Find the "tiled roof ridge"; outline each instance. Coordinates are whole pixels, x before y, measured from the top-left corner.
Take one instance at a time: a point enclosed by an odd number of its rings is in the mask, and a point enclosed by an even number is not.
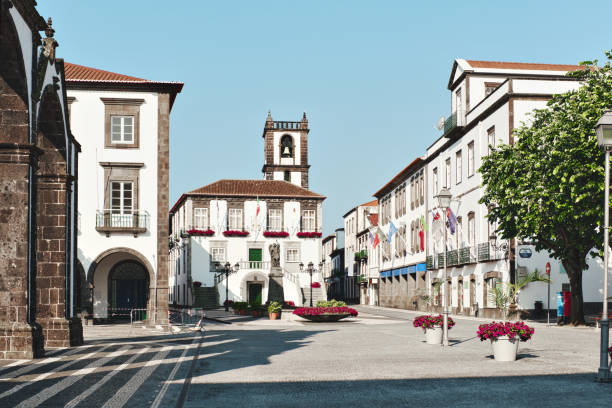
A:
[[[186,194],[192,195],[203,194],[224,196],[222,195],[249,196],[293,196],[319,198],[325,198],[324,196],[307,189],[283,180],[268,180],[246,179],[222,179],[190,191]],[[239,187],[243,188],[249,186],[271,186],[275,185],[285,190],[260,192],[243,190],[244,191],[222,191],[230,187]],[[214,188],[219,188],[221,191],[215,191]]]
[[[153,82],[146,79],[134,77],[100,69],[81,65],[67,62],[64,63],[65,69],[66,80],[71,81],[105,81],[118,82],[116,81],[125,82]]]
[[[542,63],[522,62],[500,61],[472,60],[467,60],[465,61],[474,68],[497,68],[516,69],[539,70],[556,70],[560,71],[582,69],[584,68],[584,66],[573,64],[558,64]]]

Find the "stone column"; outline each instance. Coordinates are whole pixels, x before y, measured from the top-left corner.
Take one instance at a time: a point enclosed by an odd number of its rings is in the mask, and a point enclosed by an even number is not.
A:
[[[284,300],[283,275],[282,268],[278,267],[272,267],[269,274],[268,298],[268,302],[276,301],[282,304]]]
[[[31,145],[14,143],[4,143],[0,142],[0,358],[15,359],[26,359],[42,357],[44,353],[42,327],[36,323],[34,310],[28,311],[28,298],[34,298],[34,287],[29,287],[28,280],[29,272],[28,267],[29,215],[32,210],[30,206],[30,168],[36,160],[38,149]],[[28,128],[26,115],[25,126],[21,126],[27,136]]]
[[[37,303],[37,321],[42,325],[45,342],[45,347],[67,347],[82,344],[82,327],[79,319],[67,319],[66,309],[67,305],[66,288],[67,284],[66,273],[67,261],[66,257],[69,246],[67,239],[67,187],[68,180],[66,176],[47,176],[43,175],[38,177],[37,184],[37,237],[36,241],[37,249],[37,274],[36,281]]]

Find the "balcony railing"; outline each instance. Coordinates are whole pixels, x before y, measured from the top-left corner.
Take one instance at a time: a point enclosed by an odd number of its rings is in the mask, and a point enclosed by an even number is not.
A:
[[[465,264],[472,263],[476,262],[476,258],[472,253],[472,248],[470,247],[464,247],[459,249],[459,264]]]
[[[478,261],[481,262],[490,260],[491,258],[490,244],[488,243],[482,243],[478,244]]]
[[[270,268],[270,262],[268,261],[240,261],[239,264],[239,269],[242,270],[269,270]]]
[[[434,260],[434,256],[430,255],[426,257],[426,269],[429,270],[437,269],[437,267],[435,264]]]
[[[136,236],[141,233],[146,232],[149,227],[150,217],[148,211],[139,210],[135,210],[127,212],[119,213],[115,210],[107,209],[102,210],[98,210],[96,214],[96,230],[104,233],[108,236],[112,233],[132,233]]]
[[[451,132],[455,128],[465,126],[465,110],[459,110],[454,112],[445,120],[444,127],[444,131],[443,136],[445,136]]]

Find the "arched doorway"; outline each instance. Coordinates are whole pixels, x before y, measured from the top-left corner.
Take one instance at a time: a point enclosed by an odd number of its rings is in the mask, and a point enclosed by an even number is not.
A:
[[[147,307],[149,288],[149,278],[146,269],[140,262],[133,260],[128,260],[117,263],[113,266],[109,274],[108,291],[108,295],[111,318],[130,316],[135,309],[142,312],[134,314],[138,320],[146,318],[143,312]]]

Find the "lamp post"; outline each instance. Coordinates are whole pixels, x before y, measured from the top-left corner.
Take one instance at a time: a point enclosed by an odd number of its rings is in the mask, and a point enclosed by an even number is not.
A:
[[[605,151],[605,179],[604,202],[604,262],[603,297],[603,306],[602,317],[600,323],[601,327],[600,344],[600,366],[598,370],[597,380],[601,382],[610,381],[610,368],[608,365],[609,323],[608,316],[608,286],[609,230],[609,211],[610,167],[609,163],[612,146],[612,111],[606,111],[596,124],[596,133],[599,146]]]
[[[317,272],[317,271],[314,267],[314,266],[313,262],[309,262],[306,271],[309,273],[310,277],[310,307],[313,307],[312,298],[312,277],[313,273]],[[304,268],[304,264],[300,262],[299,267],[301,272],[303,272]],[[322,269],[323,264],[319,262],[319,267],[318,272]]]
[[[238,261],[234,266],[233,269],[229,262],[226,262],[222,269],[220,266],[220,262],[216,262],[216,267],[217,271],[219,271],[225,274],[225,281],[226,279],[225,289],[226,295],[224,304],[225,310],[227,313],[229,311],[228,294],[228,278],[229,274],[233,272],[237,272],[239,269],[239,265]]]
[[[443,247],[444,255],[444,267],[443,290],[443,346],[449,346],[448,333],[448,313],[447,288],[447,231],[446,225],[447,219],[447,211],[450,206],[452,195],[446,187],[441,189],[441,190],[435,198],[437,199],[439,208],[443,209],[444,243]]]

